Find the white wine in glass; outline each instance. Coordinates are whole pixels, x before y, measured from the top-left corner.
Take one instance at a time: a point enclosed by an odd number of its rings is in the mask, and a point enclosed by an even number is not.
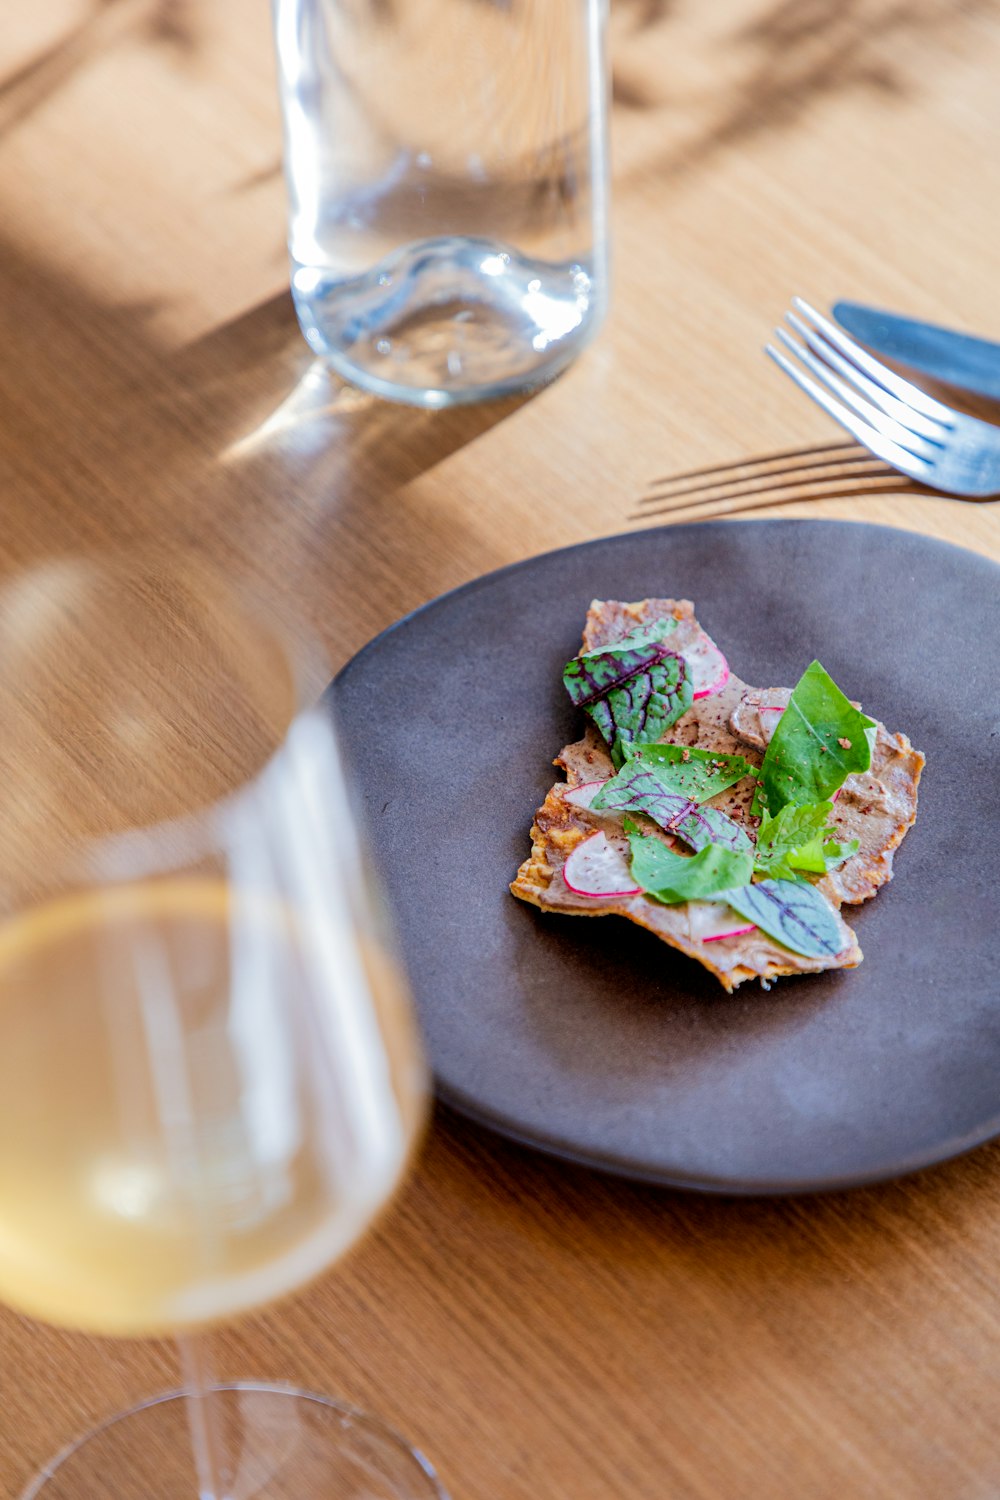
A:
[[[290,648],[217,580],[191,565],[159,569],[82,561],[49,565],[0,592],[0,1190],[0,1301],[61,1326],[118,1336],[184,1334],[270,1304],[327,1271],[366,1231],[404,1175],[425,1116],[426,1076],[402,978],[352,816],[329,712],[308,705],[321,667]],[[209,1386],[193,1343],[184,1339],[189,1388],[112,1419],[54,1459],[24,1494],[44,1500],[422,1500],[444,1494],[426,1462],[383,1425],[323,1398],[266,1385]]]

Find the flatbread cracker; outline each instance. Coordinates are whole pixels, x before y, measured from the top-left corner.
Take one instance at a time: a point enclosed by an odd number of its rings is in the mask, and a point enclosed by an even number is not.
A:
[[[616,915],[628,918],[705,966],[729,992],[748,979],[758,978],[766,984],[780,976],[856,966],[863,958],[856,936],[838,912],[841,905],[865,902],[892,877],[893,855],[916,816],[918,782],[925,759],[903,734],[892,734],[879,722],[870,770],[847,778],[834,806],[832,819],[838,841],[859,840],[859,852],[816,883],[837,913],[843,936],[842,951],[828,958],[813,958],[790,951],[756,927],[749,933],[705,942],[694,935],[688,904],[668,906],[647,895],[595,897],[577,895],[566,883],[562,872],[572,849],[598,830],[627,857],[629,848],[620,813],[598,811],[568,802],[565,795],[577,787],[615,774],[607,746],[595,728],[589,725],[582,739],[564,748],[555,761],[567,776],[551,788],[531,827],[532,849],[511,886],[512,894],[547,912],[590,917]],[[662,737],[662,742],[739,755],[758,766],[791,690],[786,688],[754,689],[731,674],[721,690],[698,700]],[[686,600],[648,599],[633,603],[594,601],[588,613],[583,638],[583,651],[615,644],[638,626],[669,616],[678,622],[669,645],[680,652],[701,634],[692,603]],[[750,810],[755,784],[748,778],[706,803],[729,815],[753,838],[757,822]]]

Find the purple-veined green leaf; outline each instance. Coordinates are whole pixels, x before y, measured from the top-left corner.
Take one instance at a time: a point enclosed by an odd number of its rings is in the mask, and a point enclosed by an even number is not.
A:
[[[573,659],[564,670],[563,681],[573,702],[588,712],[606,741],[616,769],[622,766],[627,745],[655,742],[691,705],[693,694],[690,675],[682,657],[669,651],[662,641],[677,627],[674,620],[665,619],[633,632],[616,645],[585,653]]]
[[[817,888],[805,881],[781,880],[761,881],[724,892],[723,899],[747,920],[754,923],[783,946],[808,957],[823,958],[838,955],[846,944],[835,910]]]
[[[585,710],[589,715],[611,751],[613,763],[618,764],[621,762],[615,762],[613,749],[616,733],[615,723],[611,707],[606,698],[599,698],[593,703],[587,706]]]
[[[753,843],[746,833],[734,820],[716,808],[695,806],[673,823],[670,829],[698,852],[711,845],[717,845],[741,853],[754,850]]]
[[[605,715],[594,714],[596,704],[588,708],[608,742],[613,764],[619,769],[623,763],[627,746],[657,741],[692,704],[693,692],[686,665],[682,658],[666,652],[659,660],[607,694],[600,702],[605,705],[613,728],[610,740],[604,727]]]
[[[667,788],[657,774],[638,759],[630,759],[612,779],[606,782],[590,804],[594,809],[644,813],[665,829],[693,808],[694,804],[687,798]]]
[[[638,628],[613,645],[597,648],[574,657],[564,668],[563,681],[569,696],[576,706],[585,708],[660,659],[665,649],[662,642],[676,627],[676,620],[662,619],[647,627]]]

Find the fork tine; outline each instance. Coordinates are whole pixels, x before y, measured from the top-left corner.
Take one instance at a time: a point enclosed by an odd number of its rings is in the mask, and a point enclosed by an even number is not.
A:
[[[800,344],[783,328],[777,328],[776,335],[799,360],[816,375],[819,380],[867,423],[901,448],[927,459],[933,458],[939,450],[939,445],[934,445],[875,408],[806,348]]]
[[[896,468],[916,479],[925,479],[933,472],[931,464],[907,451],[857,416],[846,406],[829,394],[773,345],[767,344],[765,351],[795,383],[843,427],[872,452]]]
[[[853,363],[840,354],[837,349],[793,312],[788,312],[785,320],[821,359],[840,373],[843,378],[883,412],[909,430],[919,434],[941,447],[949,431],[940,422],[932,419],[900,400],[866,375]]]
[[[802,313],[844,354],[883,387],[911,407],[949,427],[953,425],[955,413],[947,406],[931,397],[880,362],[798,295],[792,299],[795,308]]]

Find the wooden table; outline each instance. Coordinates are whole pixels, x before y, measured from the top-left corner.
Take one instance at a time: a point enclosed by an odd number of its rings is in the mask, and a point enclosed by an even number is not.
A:
[[[41,0],[5,13],[0,70],[0,385],[3,574],[59,551],[159,542],[193,547],[319,628],[337,665],[383,625],[447,587],[536,551],[620,529],[653,477],[837,439],[833,428],[764,362],[760,344],[795,290],[825,302],[850,294],[1000,336],[996,296],[1000,211],[1000,6],[993,0],[616,0],[615,301],[601,340],[562,380],[530,401],[433,415],[379,404],[314,375],[287,298],[278,125],[266,5],[235,0]],[[552,1164],[442,1116],[399,1203],[350,1263],[302,1298],[218,1338],[219,1374],[282,1377],[374,1407],[425,1446],[459,1500],[982,1500],[1000,1493],[1000,1147],[890,1186],[816,1200],[732,1203],[654,1191]],[[168,1346],[96,1343],[0,1314],[0,1492],[14,1495],[37,1464],[83,1425],[176,1379]],[[936,534],[1000,559],[998,508],[851,484],[836,470],[833,494],[764,513],[856,517]]]

